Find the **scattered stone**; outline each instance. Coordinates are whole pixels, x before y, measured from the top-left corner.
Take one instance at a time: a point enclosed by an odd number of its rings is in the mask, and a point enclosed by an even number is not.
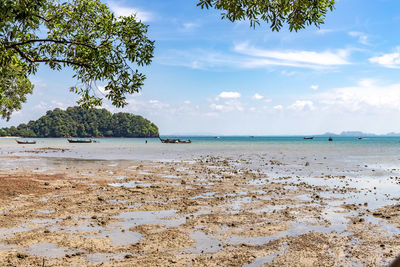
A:
[[[20,252],[19,251],[16,255],[16,257],[20,259],[24,259],[28,257],[28,255],[24,253]]]

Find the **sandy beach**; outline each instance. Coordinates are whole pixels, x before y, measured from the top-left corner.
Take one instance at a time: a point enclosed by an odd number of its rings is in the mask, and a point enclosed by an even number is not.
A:
[[[245,153],[232,156],[198,155],[189,159],[169,161],[107,160],[81,160],[56,157],[42,158],[43,152],[54,153],[54,149],[32,148],[27,156],[3,155],[1,161],[11,163],[0,171],[0,211],[0,265],[5,266],[375,266],[386,266],[400,253],[400,210],[398,190],[400,181],[395,168],[379,170],[370,166],[330,160],[329,156],[316,155],[300,156],[286,151],[277,153]],[[382,179],[366,179],[366,174],[374,175],[380,171],[386,171]]]

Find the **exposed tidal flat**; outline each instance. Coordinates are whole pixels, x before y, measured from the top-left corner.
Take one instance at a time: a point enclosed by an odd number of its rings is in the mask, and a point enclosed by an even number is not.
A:
[[[101,143],[87,144],[68,144],[65,139],[37,139],[36,145],[18,145],[12,139],[0,139],[0,266],[8,266],[66,266],[314,266],[387,266],[400,252],[400,138],[376,138],[360,140],[345,138],[329,142],[324,138],[308,141],[297,138],[221,138],[217,140],[211,137],[194,139],[192,144],[161,144],[153,138],[146,145],[143,139],[99,139]]]

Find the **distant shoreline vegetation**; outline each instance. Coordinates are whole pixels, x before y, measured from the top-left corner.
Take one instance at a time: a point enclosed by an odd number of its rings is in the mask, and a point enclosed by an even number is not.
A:
[[[113,114],[105,109],[84,109],[80,107],[70,107],[64,110],[58,108],[46,112],[46,114],[35,121],[30,121],[26,124],[21,124],[17,127],[13,126],[0,129],[0,136],[38,137],[159,137],[159,132],[158,127],[154,124],[141,116],[128,113],[117,113]]]

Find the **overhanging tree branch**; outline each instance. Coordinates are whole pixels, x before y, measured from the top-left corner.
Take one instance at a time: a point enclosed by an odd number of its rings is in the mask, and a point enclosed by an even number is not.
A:
[[[126,95],[140,91],[146,77],[136,68],[151,64],[154,48],[154,42],[148,39],[147,32],[148,26],[138,21],[134,15],[130,16],[117,18],[101,0],[60,0],[0,1],[0,8],[7,11],[0,14],[0,90],[2,81],[7,81],[4,86],[15,85],[10,92],[16,93],[9,97],[0,91],[0,115],[9,120],[12,111],[21,109],[21,103],[26,102],[26,95],[32,92],[33,85],[29,81],[30,75],[36,73],[40,63],[44,63],[54,70],[61,70],[69,66],[74,73],[72,77],[85,86],[72,90],[82,98],[77,103],[84,107],[93,107],[102,105],[102,98],[96,97],[93,87],[96,81],[100,81],[107,89],[107,93],[104,97],[110,100],[115,107],[122,107],[127,104]],[[38,36],[38,30],[43,28],[42,34]],[[13,67],[17,71],[9,72]]]
[[[33,14],[33,16],[38,18],[46,22],[50,22],[50,20],[45,18],[45,17],[42,16],[37,14]]]
[[[51,58],[53,59],[33,59],[29,57],[24,53],[17,47],[12,47],[13,49],[17,51],[20,56],[25,59],[31,63],[47,63],[51,62],[62,63],[70,65],[80,66],[81,67],[90,68],[90,65],[85,63],[79,62],[70,61],[70,60],[57,59]]]
[[[16,46],[21,46],[32,43],[42,43],[49,42],[61,44],[65,44],[65,45],[69,44],[83,46],[90,48],[94,50],[97,50],[97,47],[92,46],[86,43],[79,42],[73,41],[62,40],[46,39],[32,39],[34,40],[29,40],[17,43],[10,43],[4,47],[7,49],[12,48],[18,47]]]

